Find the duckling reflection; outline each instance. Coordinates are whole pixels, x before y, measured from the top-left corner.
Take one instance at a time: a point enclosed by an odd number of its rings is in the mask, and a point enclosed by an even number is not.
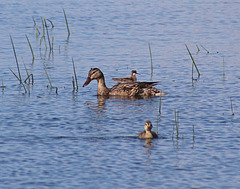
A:
[[[151,131],[152,127],[153,127],[151,121],[146,121],[145,125],[144,126],[145,131],[141,131],[143,132],[139,133],[138,138],[141,139],[149,139],[158,138],[158,135],[153,131]]]

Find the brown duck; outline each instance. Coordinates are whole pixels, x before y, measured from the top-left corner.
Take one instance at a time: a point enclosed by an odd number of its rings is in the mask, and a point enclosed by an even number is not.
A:
[[[158,135],[153,131],[151,131],[152,127],[153,127],[151,121],[146,121],[145,125],[144,126],[145,131],[144,131],[140,133],[139,132],[138,138],[143,139],[147,139],[158,138]]]
[[[83,87],[87,86],[92,80],[96,79],[98,83],[98,85],[97,94],[103,96],[115,96],[134,97],[141,97],[160,96],[166,94],[161,92],[156,88],[152,86],[155,85],[159,82],[139,82],[123,83],[119,83],[111,88],[107,88],[106,84],[105,83],[105,79],[103,74],[101,70],[97,68],[91,68],[88,74],[88,76],[84,84],[83,83]]]
[[[132,70],[131,73],[131,77],[119,78],[112,78],[112,80],[118,82],[119,83],[123,83],[136,82],[137,81],[136,74],[138,74],[136,70]]]

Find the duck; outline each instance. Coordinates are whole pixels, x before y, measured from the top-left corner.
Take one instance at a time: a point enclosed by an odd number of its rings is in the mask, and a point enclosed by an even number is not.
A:
[[[132,70],[131,73],[131,77],[119,78],[112,78],[112,80],[117,82],[120,83],[124,83],[133,82],[137,81],[136,74],[138,74],[136,70]]]
[[[141,139],[149,139],[158,138],[158,135],[153,131],[151,131],[152,127],[153,127],[151,121],[146,121],[145,125],[144,126],[145,131],[141,131],[143,132],[139,133],[138,138]]]
[[[93,80],[97,80],[98,84],[97,94],[101,96],[112,96],[131,97],[145,97],[160,96],[166,94],[164,93],[159,91],[156,87],[152,87],[158,83],[159,82],[135,82],[123,83],[119,83],[115,85],[111,88],[108,88],[105,83],[105,80],[103,72],[98,68],[91,68],[89,71],[88,76],[84,84],[83,83],[83,87],[85,87]]]

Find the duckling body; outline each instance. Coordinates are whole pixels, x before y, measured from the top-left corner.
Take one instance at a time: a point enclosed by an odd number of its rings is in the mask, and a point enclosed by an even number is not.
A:
[[[158,138],[158,135],[153,131],[151,131],[152,127],[152,125],[151,121],[146,121],[145,125],[144,126],[145,131],[144,131],[140,133],[139,132],[138,138],[143,139],[149,139]]]
[[[133,82],[137,81],[136,74],[138,74],[136,70],[132,70],[131,73],[131,77],[119,78],[112,78],[112,80],[117,82],[120,83],[126,83]]]
[[[111,88],[107,88],[106,84],[105,83],[105,79],[103,74],[100,69],[96,68],[92,68],[89,72],[87,79],[84,84],[83,87],[87,86],[92,80],[96,79],[98,83],[98,85],[97,94],[105,96],[110,95],[116,96],[135,97],[145,97],[156,96],[160,96],[164,94],[154,87],[153,86],[158,82],[139,82],[119,83]]]

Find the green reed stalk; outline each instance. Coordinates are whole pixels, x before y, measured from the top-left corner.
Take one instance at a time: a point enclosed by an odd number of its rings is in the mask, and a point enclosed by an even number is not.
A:
[[[34,27],[36,26],[36,22],[33,16],[32,17],[34,24],[33,28]]]
[[[196,69],[198,73],[198,77],[200,77],[200,73],[195,62],[191,53],[189,49],[185,43],[185,45],[189,54]]]
[[[152,55],[150,43],[148,43],[149,51],[150,55],[151,67],[151,76],[153,73],[153,68]]]
[[[34,59],[35,59],[34,53],[29,39],[27,35],[26,36],[27,40],[32,54],[32,63],[34,63]]]
[[[77,77],[76,73],[75,66],[73,58],[72,59],[73,66],[74,76],[75,77],[77,92],[78,90],[78,84]]]
[[[36,29],[36,38],[38,38],[40,33],[40,32],[38,28],[37,26]]]
[[[231,109],[232,115],[234,115],[232,102],[232,98],[230,96],[231,105]]]
[[[67,18],[64,8],[63,11],[64,15],[67,28],[68,34],[68,38],[66,39],[69,39],[70,35],[70,31]]]
[[[17,57],[14,45],[11,35],[10,36],[11,42],[14,53],[15,58],[17,66],[19,77],[20,85],[22,81],[21,76],[20,70]]]

